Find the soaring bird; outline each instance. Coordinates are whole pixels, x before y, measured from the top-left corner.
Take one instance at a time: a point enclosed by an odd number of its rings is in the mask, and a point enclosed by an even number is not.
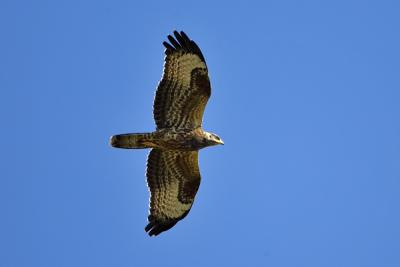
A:
[[[174,36],[168,35],[169,42],[163,42],[165,49],[165,54],[163,74],[156,91],[153,107],[153,112],[156,128],[155,132],[145,133],[132,133],[115,135],[110,138],[111,145],[117,148],[134,149],[151,148],[147,162],[147,182],[150,192],[150,208],[147,225],[144,230],[151,236],[155,236],[171,228],[188,214],[192,206],[200,184],[201,177],[198,162],[198,153],[200,149],[210,146],[224,144],[220,137],[213,133],[204,131],[202,127],[202,119],[205,107],[211,94],[211,87],[206,63],[203,55],[198,45],[183,32],[174,31]]]

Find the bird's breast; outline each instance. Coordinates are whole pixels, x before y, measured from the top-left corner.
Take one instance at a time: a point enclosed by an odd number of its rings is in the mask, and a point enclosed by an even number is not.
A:
[[[159,147],[163,149],[171,149],[176,150],[191,151],[198,150],[205,147],[204,139],[200,131],[192,130],[182,130],[178,131],[174,130],[163,130],[163,132],[159,134],[156,142]]]

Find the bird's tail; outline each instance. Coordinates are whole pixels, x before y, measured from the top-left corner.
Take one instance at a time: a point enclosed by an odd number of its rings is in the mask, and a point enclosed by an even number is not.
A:
[[[110,138],[110,145],[116,148],[133,149],[137,149],[150,148],[154,146],[152,142],[153,133],[127,133],[129,134],[125,134],[115,135]]]

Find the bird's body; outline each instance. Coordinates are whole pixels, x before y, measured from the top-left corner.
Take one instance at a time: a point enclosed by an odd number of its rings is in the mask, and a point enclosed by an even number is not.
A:
[[[110,141],[112,147],[132,149],[151,148],[147,163],[147,180],[151,195],[150,200],[150,214],[148,218],[149,222],[145,229],[150,236],[156,235],[173,227],[176,223],[187,215],[191,208],[200,183],[200,173],[198,165],[198,150],[213,145],[224,144],[217,135],[204,131],[202,127],[202,119],[204,110],[211,93],[211,87],[208,75],[208,71],[204,57],[195,42],[189,39],[185,33],[174,31],[175,39],[169,35],[168,39],[170,43],[164,42],[166,56],[165,60],[163,76],[157,88],[153,109],[154,117],[157,127],[156,131],[149,133],[140,133],[113,135]]]
[[[119,148],[151,148],[176,150],[185,151],[196,151],[208,146],[220,144],[209,136],[214,135],[205,131],[200,127],[193,129],[179,129],[171,128],[161,129],[151,133],[137,134],[129,134],[115,135],[111,140],[112,146],[117,147],[122,143],[126,144]]]

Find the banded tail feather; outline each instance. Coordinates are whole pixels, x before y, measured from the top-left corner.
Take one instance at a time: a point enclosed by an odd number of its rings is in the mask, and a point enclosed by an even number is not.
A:
[[[138,149],[151,148],[152,146],[153,133],[129,133],[127,134],[123,134],[115,135],[110,138],[110,145],[116,148],[131,149]]]

